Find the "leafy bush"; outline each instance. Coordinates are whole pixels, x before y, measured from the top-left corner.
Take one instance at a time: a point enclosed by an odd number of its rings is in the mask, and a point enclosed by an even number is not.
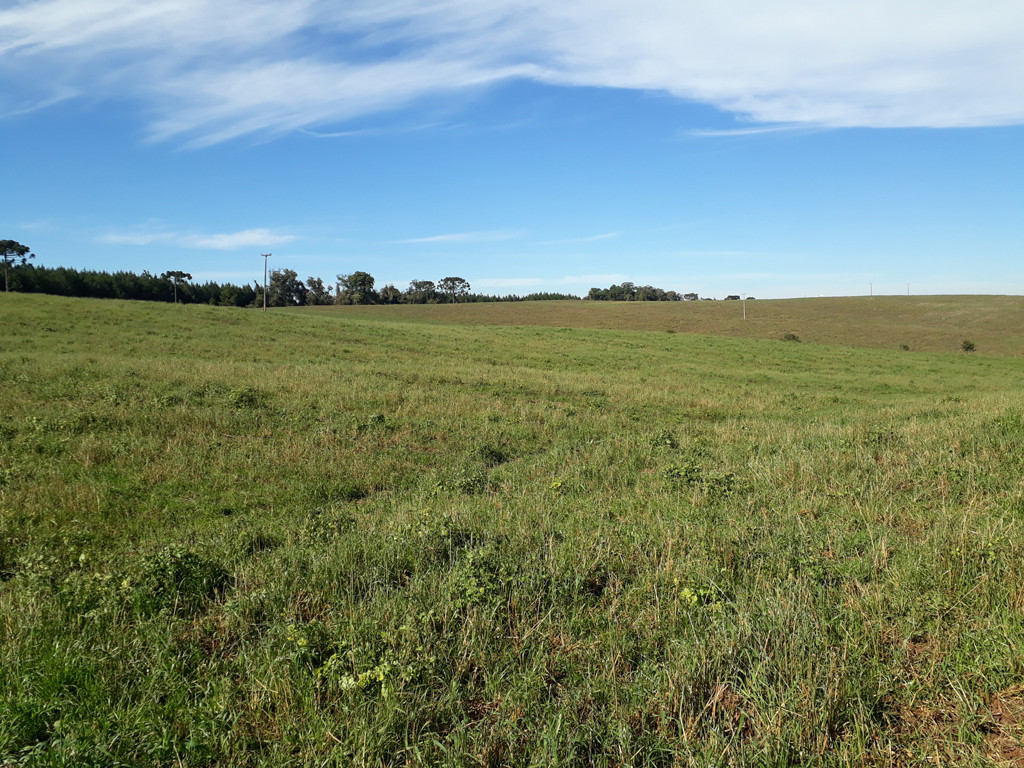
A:
[[[787,332],[780,338],[785,341],[797,342],[801,341],[799,337],[796,333],[791,332]]]

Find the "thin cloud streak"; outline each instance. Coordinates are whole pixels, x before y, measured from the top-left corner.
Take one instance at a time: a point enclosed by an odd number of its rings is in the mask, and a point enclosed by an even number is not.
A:
[[[291,242],[295,240],[297,236],[276,234],[266,229],[249,229],[233,233],[193,236],[186,237],[181,241],[187,247],[203,249],[230,250],[250,246],[267,247]]]
[[[491,242],[511,240],[523,236],[524,232],[516,230],[498,230],[494,231],[486,231],[454,233],[390,241],[394,244],[454,243],[470,243]]]
[[[43,110],[54,105],[72,98],[77,94],[66,89],[62,91],[30,105],[19,107],[0,115],[0,120],[12,117],[29,114],[38,111]]]
[[[296,235],[279,234],[264,228],[244,230],[232,233],[203,234],[185,234],[174,232],[150,232],[144,231],[107,233],[97,238],[98,242],[106,244],[143,246],[161,243],[174,245],[185,248],[207,250],[233,250],[244,247],[268,247],[288,243],[298,239]]]
[[[624,234],[620,231],[614,231],[590,236],[542,241],[537,244],[541,245],[569,244],[594,242],[616,238]]]
[[[779,133],[790,133],[796,131],[806,131],[811,130],[805,125],[783,125],[781,126],[765,126],[729,129],[692,129],[685,132],[687,136],[700,137],[722,137],[745,136]]]
[[[273,135],[321,126],[324,133],[345,133],[337,127],[351,120],[407,107],[422,101],[518,78],[554,85],[658,91],[710,105],[754,123],[832,127],[952,127],[1008,125],[1024,123],[1024,7],[1016,0],[937,4],[928,0],[842,0],[708,3],[697,0],[638,0],[627,7],[617,0],[493,0],[483,5],[475,0],[348,0],[343,4],[321,0],[25,0],[0,12],[0,84],[37,91],[27,102],[41,105],[72,92],[96,100],[132,97],[158,116],[150,126],[150,138],[198,148],[252,134]],[[326,42],[311,49],[309,32]],[[732,133],[754,136],[755,126]]]
[[[164,242],[171,242],[177,238],[176,233],[149,233],[141,232],[119,233],[116,232],[104,234],[96,238],[97,242],[104,244],[117,245],[128,245],[141,246]]]

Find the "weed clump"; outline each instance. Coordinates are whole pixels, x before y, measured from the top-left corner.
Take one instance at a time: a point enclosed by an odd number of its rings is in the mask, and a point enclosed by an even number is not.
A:
[[[486,466],[493,467],[507,462],[512,458],[511,454],[502,446],[488,443],[479,447],[476,452],[478,456]]]
[[[701,487],[710,497],[727,497],[733,494],[737,489],[737,479],[734,473],[708,471],[696,461],[692,459],[688,459],[680,463],[669,466],[664,471],[664,476],[668,479],[692,487]]]
[[[265,404],[266,396],[262,391],[254,387],[249,386],[231,389],[227,394],[227,400],[231,407],[241,410],[248,409],[256,409],[261,407]]]
[[[128,577],[122,585],[130,592],[132,604],[142,613],[154,613],[163,610],[197,610],[201,604],[228,586],[229,576],[227,570],[216,561],[203,557],[176,544],[172,544],[143,559],[139,573],[134,578]]]
[[[653,446],[657,448],[665,448],[674,450],[679,448],[679,442],[673,434],[667,430],[663,429],[653,435],[651,441]]]
[[[787,332],[780,338],[784,341],[797,342],[801,342],[801,340],[797,334],[792,332]]]
[[[486,493],[491,489],[486,472],[476,468],[461,468],[451,475],[436,482],[436,491],[440,493],[448,492],[466,495],[477,495]]]
[[[297,539],[305,543],[320,544],[327,543],[353,529],[356,523],[355,518],[350,515],[331,510],[319,509],[309,515],[299,530]]]
[[[373,413],[368,416],[364,422],[360,423],[357,427],[357,432],[390,431],[392,428],[386,416],[381,413]]]

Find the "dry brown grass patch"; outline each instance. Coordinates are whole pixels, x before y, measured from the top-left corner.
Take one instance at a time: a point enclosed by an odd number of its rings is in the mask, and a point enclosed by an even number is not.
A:
[[[997,765],[1016,768],[1024,768],[1024,685],[1018,685],[990,696],[984,703],[992,720],[985,719],[984,724],[988,732],[986,738],[986,756]]]

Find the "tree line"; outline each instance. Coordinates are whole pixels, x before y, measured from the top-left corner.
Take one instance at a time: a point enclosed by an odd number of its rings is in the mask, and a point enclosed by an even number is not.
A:
[[[607,301],[667,301],[698,300],[698,293],[687,293],[681,294],[675,291],[658,288],[649,285],[637,286],[630,282],[624,282],[605,289],[595,287],[590,289],[586,298],[590,300]]]
[[[624,282],[617,285],[612,285],[606,289],[592,287],[585,298],[589,300],[602,301],[679,301],[716,300],[709,297],[702,298],[695,292],[680,293],[670,290],[666,290],[649,285],[637,286],[630,282]],[[724,300],[741,300],[741,295],[727,295]],[[755,299],[752,295],[746,299]]]
[[[5,290],[79,297],[106,298],[247,307],[261,307],[264,303],[264,286],[258,283],[238,285],[211,281],[195,283],[191,274],[180,270],[170,270],[158,275],[147,272],[81,270],[63,267],[45,267],[30,263],[35,257],[28,247],[11,240],[0,240],[0,246]],[[274,307],[313,305],[424,304],[554,300],[579,300],[576,295],[553,292],[537,292],[524,295],[509,294],[502,296],[472,293],[470,283],[462,277],[448,276],[436,281],[415,279],[403,291],[390,283],[377,290],[375,278],[365,270],[337,275],[335,283],[326,283],[320,277],[309,277],[302,281],[295,270],[284,268],[270,271],[266,288],[266,305]],[[680,293],[647,285],[638,287],[629,281],[606,288],[591,288],[585,299],[599,301],[691,301],[700,299],[697,293]]]
[[[169,270],[158,275],[148,272],[81,270],[65,267],[48,267],[30,263],[36,257],[26,246],[11,240],[0,240],[0,264],[3,270],[4,290],[88,298],[104,298],[245,307],[263,307],[264,287],[257,282],[240,285],[210,281],[194,282],[191,274],[180,270]],[[470,293],[470,283],[461,277],[444,277],[436,283],[429,280],[413,280],[404,292],[390,283],[377,291],[374,276],[362,271],[337,276],[336,283],[325,283],[322,278],[310,277],[303,281],[292,269],[276,269],[269,273],[266,292],[267,305],[273,307],[340,304],[411,304],[551,300],[578,300],[578,296],[558,293],[495,296]]]
[[[132,300],[207,304],[244,307],[261,305],[263,291],[253,286],[214,282],[194,283],[185,279],[153,274],[146,271],[140,274],[124,271],[110,272],[59,267],[54,268],[31,265],[25,265],[9,270],[8,290],[29,293],[41,293],[75,297],[127,299]]]

